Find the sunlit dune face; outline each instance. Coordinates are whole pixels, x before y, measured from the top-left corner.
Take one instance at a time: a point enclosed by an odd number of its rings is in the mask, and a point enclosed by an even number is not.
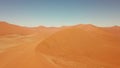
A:
[[[0,30],[0,68],[120,68],[120,34],[118,34],[120,29],[119,27],[114,27],[106,28],[94,26],[89,24],[87,25],[79,25],[75,26],[59,27],[60,28],[54,27],[40,27],[30,28],[18,26],[6,23],[0,23],[0,28],[3,30]]]
[[[39,45],[37,49],[38,49],[38,51],[42,53],[42,52],[48,54],[48,55],[52,55],[58,57],[71,60],[72,61],[76,61],[80,62],[82,57],[86,58],[87,61],[87,59],[92,60],[99,61],[99,63],[102,63],[108,65],[106,64],[113,65],[111,64],[119,65],[120,61],[119,57],[120,57],[119,53],[120,53],[119,47],[120,43],[119,44],[120,39],[114,39],[113,37],[113,42],[108,40],[111,37],[106,37],[106,35],[101,35],[101,34],[87,31],[76,28],[72,28],[68,29],[61,31],[50,37],[41,43]],[[114,42],[114,40],[117,40],[118,42]],[[116,43],[114,44],[116,45],[112,44],[112,43]],[[112,37],[111,38],[112,40]],[[116,44],[117,43],[117,46]]]

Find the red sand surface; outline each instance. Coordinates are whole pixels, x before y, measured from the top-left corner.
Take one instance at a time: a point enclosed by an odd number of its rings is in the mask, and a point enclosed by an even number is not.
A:
[[[99,27],[92,25],[89,24],[72,26],[56,27],[43,27],[43,26],[31,28],[23,27],[11,24],[6,23],[4,22],[0,22],[0,68],[120,68],[120,28],[119,26],[107,27]]]

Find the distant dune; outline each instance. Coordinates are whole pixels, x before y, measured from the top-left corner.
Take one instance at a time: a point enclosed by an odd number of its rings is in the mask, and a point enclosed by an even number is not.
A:
[[[25,34],[23,35],[28,34],[32,33],[32,30],[29,28],[15,25],[6,23],[7,22],[0,22],[0,35],[13,34],[21,34],[21,35]]]
[[[42,26],[36,27],[26,27],[9,24],[5,22],[0,22],[0,68],[120,68],[120,28],[119,26],[105,27],[100,27],[89,24],[84,24],[71,26],[61,27],[46,27]]]

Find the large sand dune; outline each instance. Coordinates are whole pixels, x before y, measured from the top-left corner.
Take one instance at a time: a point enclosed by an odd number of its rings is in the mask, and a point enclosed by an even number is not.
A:
[[[119,26],[109,27],[99,27],[88,24],[89,25],[81,25],[62,27],[43,27],[43,26],[31,28],[23,27],[5,23],[3,22],[1,23],[0,21],[0,68],[120,68],[120,28]]]

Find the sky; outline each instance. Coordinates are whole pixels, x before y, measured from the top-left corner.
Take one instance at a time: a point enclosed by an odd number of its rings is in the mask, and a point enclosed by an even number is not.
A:
[[[25,26],[37,26],[41,25],[48,26],[63,26],[68,25],[85,24],[93,24],[99,26],[107,26],[120,25],[120,0],[0,0],[0,21],[5,21],[14,24]]]

